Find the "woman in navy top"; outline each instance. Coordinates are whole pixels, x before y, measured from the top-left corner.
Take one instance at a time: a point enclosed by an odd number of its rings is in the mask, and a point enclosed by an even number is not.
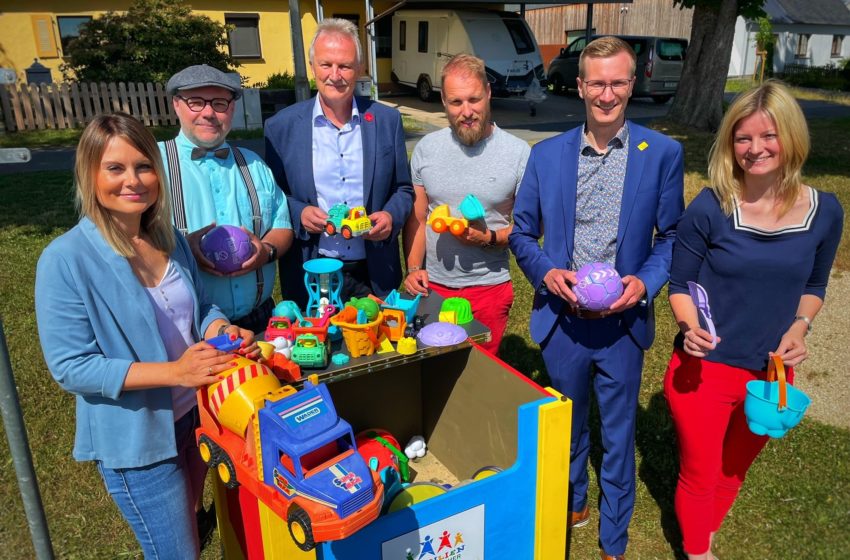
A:
[[[712,186],[701,191],[679,221],[673,253],[669,293],[672,310],[680,329],[665,377],[665,392],[679,438],[680,472],[674,503],[688,559],[712,560],[711,542],[738,493],[747,471],[768,438],[749,432],[743,410],[747,381],[764,378],[769,355],[776,354],[789,366],[789,379],[793,379],[793,368],[807,357],[805,337],[823,303],[829,275],[841,235],[844,214],[834,194],[821,192],[802,183],[801,170],[810,149],[806,121],[796,101],[780,82],[770,81],[737,97],[725,115],[709,157],[709,174]],[[698,312],[688,293],[687,281],[697,282],[706,289],[717,333],[716,340],[699,323]]]
[[[146,558],[190,558],[199,556],[195,513],[205,471],[193,439],[196,423],[195,388],[217,380],[217,374],[229,368],[230,356],[199,340],[225,333],[245,339],[245,345],[252,343],[253,334],[234,325],[205,298],[196,264],[186,241],[173,229],[160,152],[153,137],[135,118],[120,114],[98,116],[84,131],[76,153],[75,180],[81,222],[49,244],[38,260],[35,291],[37,322],[46,362],[57,383],[76,396],[76,433],[73,457],[80,461],[94,460],[110,494],[135,533]],[[256,345],[246,349],[255,356]]]

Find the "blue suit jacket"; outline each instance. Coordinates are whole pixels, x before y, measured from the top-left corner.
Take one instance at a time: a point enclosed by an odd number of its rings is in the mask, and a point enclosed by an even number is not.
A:
[[[638,305],[624,312],[624,318],[633,338],[644,350],[650,346],[654,337],[653,299],[668,280],[677,220],[683,211],[683,152],[679,143],[659,133],[629,122],[629,152],[618,229],[615,267],[621,276],[635,275],[645,283],[648,303]],[[571,269],[574,239],[578,161],[583,125],[533,146],[514,208],[514,227],[508,241],[518,263],[536,291],[530,321],[530,331],[533,341],[540,343],[550,334],[562,311],[564,300],[547,292],[543,279],[552,268]],[[546,229],[542,248],[537,244]]]
[[[154,310],[144,289],[132,271],[127,259],[118,255],[106,242],[95,225],[86,217],[76,226],[52,242],[39,257],[35,286],[35,304],[40,340],[48,369],[62,388],[76,395],[76,430],[74,456],[76,460],[100,460],[107,468],[129,468],[145,466],[176,455],[171,391],[169,387],[127,391],[122,390],[129,367],[135,362],[167,362],[168,357],[158,329]],[[212,321],[227,318],[205,299],[196,263],[185,239],[175,230],[177,245],[170,255],[194,299],[194,338],[198,340]]]
[[[413,194],[401,117],[398,111],[365,98],[355,98],[361,118],[360,128],[362,136],[363,162],[364,203],[368,213],[383,210],[392,215],[393,229],[389,238],[382,242],[366,242],[366,255],[373,293],[381,297],[399,286],[402,277],[398,241],[398,236],[412,208]],[[303,306],[307,299],[304,284],[303,262],[318,256],[319,234],[309,234],[301,223],[301,213],[307,205],[317,206],[317,196],[312,167],[312,110],[316,99],[309,99],[283,109],[265,123],[266,160],[278,184],[287,195],[295,236],[293,248],[280,259],[281,286],[284,299],[291,299]]]

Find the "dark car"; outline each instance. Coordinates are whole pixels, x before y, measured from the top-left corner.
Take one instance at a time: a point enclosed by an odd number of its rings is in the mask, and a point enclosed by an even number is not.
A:
[[[688,43],[686,39],[643,36],[618,36],[632,47],[637,57],[636,80],[632,97],[651,97],[656,103],[665,103],[675,94],[681,74]],[[568,89],[576,89],[577,85],[579,55],[587,43],[585,36],[571,42],[558,56],[551,61],[548,71],[548,79],[556,95]],[[592,40],[604,35],[593,35]]]

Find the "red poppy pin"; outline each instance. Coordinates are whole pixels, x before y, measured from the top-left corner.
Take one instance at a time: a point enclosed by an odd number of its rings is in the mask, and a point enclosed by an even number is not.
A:
[[[373,114],[367,112],[367,113],[364,114],[364,119],[369,122],[370,122],[374,121],[374,117]]]

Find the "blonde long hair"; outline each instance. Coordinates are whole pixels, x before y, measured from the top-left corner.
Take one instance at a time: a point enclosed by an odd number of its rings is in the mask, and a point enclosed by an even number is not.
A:
[[[166,177],[159,149],[155,139],[143,125],[128,114],[117,112],[109,115],[98,115],[84,130],[77,147],[75,165],[76,204],[80,215],[91,219],[107,242],[117,254],[128,258],[136,255],[130,239],[122,229],[118,227],[107,209],[102,206],[98,200],[96,190],[97,176],[103,155],[112,138],[121,137],[151,161],[158,180],[158,194],[156,202],[142,214],[140,230],[150,237],[152,245],[167,254],[172,253],[176,242],[171,222],[171,207],[169,195],[166,188]]]
[[[780,201],[780,215],[784,215],[793,207],[802,186],[802,168],[810,149],[810,139],[807,123],[800,107],[786,86],[778,80],[768,80],[762,85],[740,94],[732,103],[724,116],[709,154],[708,170],[711,187],[717,194],[724,212],[729,216],[735,210],[736,200],[742,197],[744,172],[736,160],[734,150],[734,136],[738,123],[743,119],[762,111],[775,125],[782,157],[777,195]]]

